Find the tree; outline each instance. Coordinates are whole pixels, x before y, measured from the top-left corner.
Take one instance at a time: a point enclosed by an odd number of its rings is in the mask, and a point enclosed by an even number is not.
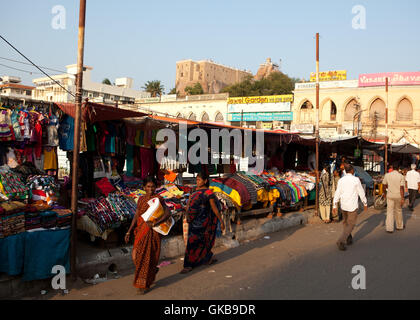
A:
[[[227,87],[222,90],[222,92],[228,92],[230,97],[256,96],[271,95],[291,94],[298,79],[292,78],[281,72],[275,72],[270,74],[267,78],[259,80],[254,80],[251,75],[241,82]]]
[[[112,85],[111,81],[107,78],[105,78],[102,82],[102,84],[111,85]]]
[[[178,94],[177,89],[176,91],[176,87],[175,87],[171,89],[169,93],[170,94]]]
[[[197,95],[204,94],[204,91],[200,83],[198,82],[193,85],[195,86],[187,86],[184,90],[187,94],[188,95]]]
[[[159,97],[163,94],[164,90],[164,87],[159,80],[155,80],[153,81],[147,81],[143,87],[142,88],[146,90],[146,92],[152,93],[151,94],[151,96],[154,97]]]

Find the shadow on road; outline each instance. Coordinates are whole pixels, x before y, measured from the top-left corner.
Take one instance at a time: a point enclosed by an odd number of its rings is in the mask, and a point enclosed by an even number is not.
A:
[[[298,230],[306,226],[302,225],[278,232],[278,233],[270,235],[270,239],[264,239],[254,240],[246,243],[242,243],[239,247],[227,250],[214,256],[218,259],[219,263],[224,262],[246,253],[251,250],[268,246],[275,242],[281,241],[286,239],[293,235]],[[162,279],[159,279],[156,283],[156,288],[168,286],[186,278],[187,277],[201,271],[209,266],[205,265],[196,268],[188,274],[180,274],[178,273]]]

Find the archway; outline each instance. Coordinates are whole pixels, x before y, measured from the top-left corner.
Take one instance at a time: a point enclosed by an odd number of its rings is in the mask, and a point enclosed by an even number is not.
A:
[[[191,120],[195,121],[196,119],[196,115],[195,114],[191,112],[188,119]]]
[[[386,106],[384,101],[380,98],[376,98],[372,103],[370,107],[369,116],[371,120],[375,120],[375,119],[379,121],[384,121],[385,119]]]
[[[207,113],[205,112],[202,114],[201,121],[205,122],[203,121],[209,121],[209,117]]]
[[[215,122],[224,122],[224,118],[222,114],[223,113],[217,112],[216,116],[215,117]]]
[[[407,98],[403,98],[399,103],[397,107],[396,117],[396,121],[412,121],[413,119],[413,110],[412,103]]]
[[[300,109],[300,119],[301,123],[312,123],[313,121],[313,107],[312,103],[308,100],[306,100],[302,105]]]
[[[356,113],[360,111],[360,106],[357,101],[357,100],[353,98],[347,104],[345,108],[344,117],[344,121],[353,121],[356,114]]]

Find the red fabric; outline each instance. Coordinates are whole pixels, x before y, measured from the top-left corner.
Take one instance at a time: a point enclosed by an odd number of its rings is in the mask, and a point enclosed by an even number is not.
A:
[[[41,158],[42,152],[42,127],[38,120],[33,130],[31,141],[36,142],[34,148],[34,152],[35,156],[37,159]]]
[[[113,185],[109,182],[108,178],[105,177],[100,180],[96,182],[96,185],[101,192],[106,196],[110,193],[116,191],[116,190]]]
[[[141,117],[147,115],[146,113],[139,112],[118,108],[114,106],[109,106],[96,103],[84,102],[81,109],[81,117],[83,121],[91,123],[102,121],[117,120],[127,118],[137,117]],[[75,111],[76,109],[75,104],[71,103],[55,103],[60,109],[71,117],[75,118]]]

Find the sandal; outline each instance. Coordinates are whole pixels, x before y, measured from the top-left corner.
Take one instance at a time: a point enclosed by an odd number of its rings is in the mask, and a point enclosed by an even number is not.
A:
[[[192,268],[191,267],[187,267],[187,268],[182,269],[180,273],[180,274],[184,274],[188,273],[192,271]]]

